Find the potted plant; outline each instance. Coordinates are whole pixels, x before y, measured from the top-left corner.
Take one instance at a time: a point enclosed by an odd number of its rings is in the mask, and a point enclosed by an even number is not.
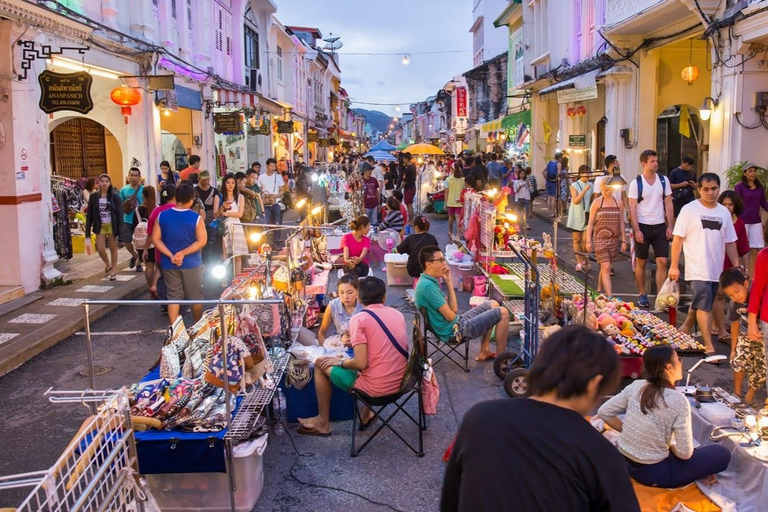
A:
[[[746,161],[740,161],[725,170],[724,176],[727,188],[732,189],[739,183],[742,181],[743,167]],[[757,179],[762,183],[764,188],[768,186],[768,170],[759,166],[757,167],[758,173]]]

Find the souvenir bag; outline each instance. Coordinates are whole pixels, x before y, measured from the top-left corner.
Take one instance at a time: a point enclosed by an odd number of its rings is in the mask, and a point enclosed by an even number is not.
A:
[[[160,377],[164,379],[175,379],[179,376],[182,366],[182,357],[189,343],[190,339],[184,325],[183,319],[180,315],[169,329],[165,345],[161,350],[160,373]]]
[[[254,304],[246,306],[246,309],[249,313],[256,321],[262,335],[266,337],[277,336],[281,331],[281,326],[280,309],[278,304]]]
[[[473,296],[481,296],[479,297],[485,296],[488,292],[488,285],[486,276],[473,276]]]
[[[320,316],[320,308],[316,300],[312,299],[307,308],[306,319],[306,327],[311,329],[318,323]]]
[[[185,360],[182,369],[182,376],[189,379],[196,379],[202,377],[205,367],[206,360],[211,344],[211,329],[210,322],[206,314],[202,319],[189,330],[191,339],[192,338],[184,352],[185,356]]]
[[[239,390],[244,390],[245,384],[246,358],[250,359],[250,354],[241,339],[234,336],[227,336],[227,360],[224,362],[221,337],[219,337],[213,345],[207,359],[204,380],[213,385],[222,388],[224,387],[224,371],[226,371],[229,384],[230,391],[235,392]],[[220,331],[216,330],[215,335]]]
[[[426,361],[422,360],[421,364],[422,364],[423,373],[421,386],[423,398],[422,407],[424,414],[429,415],[435,415],[437,412],[437,406],[439,399],[440,391],[438,382],[433,368],[431,359],[427,359]]]

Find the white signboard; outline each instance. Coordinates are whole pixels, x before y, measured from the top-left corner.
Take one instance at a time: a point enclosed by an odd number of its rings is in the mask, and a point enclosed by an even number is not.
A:
[[[586,87],[587,88],[577,89],[573,88],[569,89],[560,90],[556,92],[558,104],[562,104],[598,98],[598,94],[597,85]]]

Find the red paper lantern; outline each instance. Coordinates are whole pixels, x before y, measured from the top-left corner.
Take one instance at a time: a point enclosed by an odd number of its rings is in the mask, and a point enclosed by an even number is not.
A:
[[[574,117],[576,114],[576,109],[573,107],[569,107],[567,110],[567,115],[570,117]]]
[[[583,105],[579,105],[576,110],[576,111],[579,116],[583,116],[585,115],[587,111],[585,106]]]
[[[113,102],[121,107],[121,113],[124,117],[126,125],[128,123],[128,118],[132,113],[131,107],[140,103],[141,99],[141,94],[138,89],[134,89],[127,86],[121,86],[123,87],[118,87],[111,91],[110,97]]]

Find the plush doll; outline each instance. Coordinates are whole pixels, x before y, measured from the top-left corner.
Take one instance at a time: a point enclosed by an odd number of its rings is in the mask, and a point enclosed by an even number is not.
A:
[[[616,325],[612,324],[605,325],[607,326],[601,328],[604,334],[608,336],[612,336],[620,333],[619,329]]]

